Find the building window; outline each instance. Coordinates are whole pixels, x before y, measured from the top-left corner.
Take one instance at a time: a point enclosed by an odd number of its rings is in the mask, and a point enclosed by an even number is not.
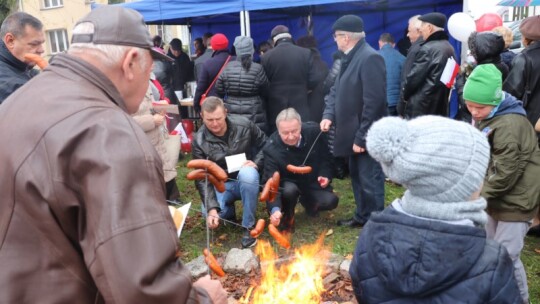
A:
[[[59,7],[63,6],[63,0],[43,0],[44,8],[52,8]]]
[[[65,29],[59,29],[55,30],[47,31],[51,54],[55,54],[67,50],[67,49],[69,45],[68,43],[67,32]]]

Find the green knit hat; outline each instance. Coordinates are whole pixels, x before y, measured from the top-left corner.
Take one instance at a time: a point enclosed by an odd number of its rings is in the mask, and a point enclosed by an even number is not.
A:
[[[474,69],[468,78],[464,87],[463,94],[463,99],[466,101],[472,102],[480,104],[496,106],[500,104],[503,98],[502,89],[502,73],[492,64],[481,64]]]

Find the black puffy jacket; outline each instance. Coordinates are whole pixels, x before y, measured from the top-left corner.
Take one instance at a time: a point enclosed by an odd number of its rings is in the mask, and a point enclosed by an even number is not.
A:
[[[267,133],[267,123],[265,107],[263,98],[266,94],[268,86],[268,80],[261,64],[252,62],[248,72],[243,68],[239,57],[237,60],[229,62],[218,78],[215,87],[217,94],[224,99],[225,105],[229,113],[243,116],[252,121],[262,130]]]
[[[10,95],[16,90],[27,82],[33,77],[38,74],[37,70],[33,69],[13,56],[6,47],[3,41],[0,40],[0,104]]]
[[[399,114],[410,119],[422,115],[438,115],[447,117],[449,112],[448,101],[450,90],[440,80],[442,74],[447,63],[448,58],[455,57],[454,50],[448,41],[448,37],[446,33],[442,31],[437,31],[430,36],[421,45],[415,58],[412,68],[408,73],[402,86],[404,101],[405,105],[397,108],[403,112]]]
[[[481,228],[413,217],[397,211],[391,206],[378,214],[373,214],[360,235],[349,272],[352,278],[354,291],[359,303],[424,303],[434,304],[459,303],[480,304],[491,303],[496,304],[523,303],[513,273],[513,266],[505,247],[492,240],[487,240],[485,230]]]
[[[216,163],[227,172],[227,167],[225,157],[227,156],[245,153],[247,160],[250,160],[257,164],[259,170],[263,169],[263,154],[262,149],[266,141],[266,135],[251,121],[242,116],[234,115],[229,115],[226,119],[227,127],[227,142],[213,134],[203,125],[197,132],[192,142],[192,159],[208,159]],[[200,180],[195,182],[203,203],[207,202],[207,210],[215,208],[219,210],[219,206],[213,186],[210,184],[205,188],[205,182]],[[229,174],[229,178],[237,178],[237,172]]]

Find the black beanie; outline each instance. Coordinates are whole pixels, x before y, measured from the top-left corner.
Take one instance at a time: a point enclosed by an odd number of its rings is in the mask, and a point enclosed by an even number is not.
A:
[[[340,30],[340,31],[353,32],[363,32],[364,30],[364,25],[363,21],[360,17],[353,15],[345,15],[336,20],[332,27],[333,32]]]

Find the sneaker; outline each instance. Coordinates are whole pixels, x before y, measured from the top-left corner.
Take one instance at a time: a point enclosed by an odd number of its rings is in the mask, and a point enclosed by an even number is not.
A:
[[[241,240],[241,244],[243,249],[250,248],[256,245],[257,244],[257,240],[256,238],[252,238],[249,231],[245,231],[243,236]]]

